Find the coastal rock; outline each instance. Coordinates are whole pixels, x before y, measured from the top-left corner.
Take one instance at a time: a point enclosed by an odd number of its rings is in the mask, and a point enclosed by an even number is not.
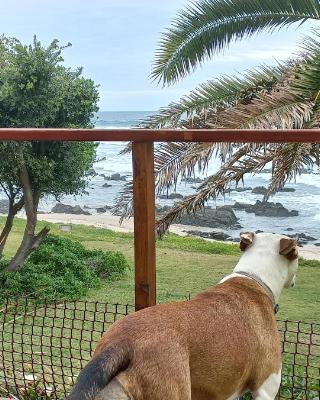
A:
[[[110,176],[108,176],[104,179],[108,180],[119,181],[126,181],[126,176],[121,176],[120,173],[115,173]]]
[[[74,206],[61,203],[57,203],[51,210],[51,212],[56,213],[74,214],[77,215],[92,215],[87,211],[83,210],[79,205]]]
[[[259,186],[254,188],[253,187],[252,192],[253,194],[266,195],[269,189],[263,186]],[[297,191],[296,190],[296,189],[289,187],[285,187],[281,189],[277,192],[285,192],[289,193]]]
[[[203,238],[216,240],[221,241],[228,241],[232,240],[232,237],[229,235],[223,232],[215,232],[217,231],[210,232],[206,232],[194,230],[190,230],[192,231],[185,231],[186,233],[190,235],[202,237]]]
[[[97,208],[96,209],[97,213],[99,214],[103,214],[107,211],[107,207],[99,207]]]
[[[237,210],[243,210],[249,213],[253,213],[258,216],[273,217],[291,217],[299,215],[298,211],[294,210],[290,211],[284,207],[281,203],[265,202],[257,200],[254,205],[245,203],[236,202],[232,207]]]
[[[285,187],[281,189],[280,188],[279,192],[286,192],[291,193],[289,192],[294,192],[297,190],[294,188],[289,187]]]
[[[171,206],[163,206],[157,205],[156,208],[156,213],[159,215],[163,214],[170,210],[171,208]]]
[[[194,215],[185,215],[180,218],[177,222],[181,224],[187,225],[200,226],[212,228],[241,228],[241,226],[238,222],[238,219],[230,206],[225,206],[214,209],[209,207],[205,207],[204,211],[198,212]]]
[[[0,199],[0,213],[3,214],[7,214],[9,209],[9,201],[6,199]]]
[[[102,187],[107,188],[111,187],[113,186],[107,183],[104,183]]]
[[[239,192],[243,192],[253,190],[252,187],[238,187],[234,189],[234,191]]]
[[[303,233],[296,233],[298,234],[286,235],[292,238],[298,238],[299,242],[300,240],[302,241],[306,241],[306,242],[318,240],[316,238],[310,235]]]
[[[88,170],[88,174],[91,176],[96,176],[99,174],[93,169],[95,168],[91,168]]]
[[[182,195],[179,193],[171,193],[167,195],[159,195],[158,198],[161,199],[183,199],[183,195]]]
[[[198,177],[197,178],[191,177],[185,177],[187,178],[183,178],[182,177],[181,182],[192,183],[202,183],[203,181],[204,180]]]
[[[267,194],[268,189],[266,187],[262,186],[257,186],[259,187],[256,187],[252,189],[252,193],[255,194],[263,195]]]

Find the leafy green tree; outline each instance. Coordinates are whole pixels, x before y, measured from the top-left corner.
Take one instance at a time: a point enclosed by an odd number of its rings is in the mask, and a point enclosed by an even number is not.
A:
[[[0,44],[0,108],[0,127],[71,128],[92,128],[92,117],[98,109],[97,104],[99,96],[97,87],[92,80],[83,77],[81,67],[74,71],[62,65],[63,60],[62,53],[65,48],[70,46],[61,47],[56,39],[46,48],[35,38],[31,46],[22,45],[19,41],[2,37]],[[77,142],[1,142],[0,147],[1,162],[0,169],[0,183],[9,199],[9,211],[6,223],[0,238],[0,252],[3,247],[11,229],[14,216],[21,207],[25,207],[27,221],[24,236],[17,252],[7,267],[8,270],[18,270],[32,251],[37,248],[48,232],[48,228],[36,233],[38,203],[43,196],[50,195],[58,198],[65,194],[81,194],[86,186],[86,178],[95,159],[96,147],[95,143]]]
[[[262,66],[246,73],[214,79],[200,85],[187,95],[163,108],[145,120],[142,126],[153,128],[178,127],[183,128],[278,129],[319,128],[320,118],[320,31],[314,30],[313,35],[304,38],[301,54],[293,59],[273,67]],[[207,59],[227,48],[231,42],[248,38],[262,31],[272,32],[276,29],[320,19],[320,0],[198,0],[179,13],[163,36],[156,54],[152,77],[165,85],[174,83],[188,74]],[[247,174],[258,172],[272,162],[272,177],[266,199],[306,168],[319,163],[319,144],[291,144],[249,145],[209,143],[164,143],[156,147],[155,162],[158,192],[167,191],[174,186],[180,177],[192,177],[196,168],[204,172],[211,157],[219,157],[222,162],[220,171],[209,177],[199,186],[194,194],[183,199],[158,220],[158,230],[161,235],[168,229],[169,225],[185,213],[192,213],[203,207],[207,200],[223,195],[232,187],[238,185]],[[116,211],[126,215],[131,213],[130,185],[128,184],[118,201]]]

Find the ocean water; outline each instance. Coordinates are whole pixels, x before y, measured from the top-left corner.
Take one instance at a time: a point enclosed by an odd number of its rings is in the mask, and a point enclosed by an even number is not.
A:
[[[296,191],[292,193],[278,193],[269,201],[281,202],[287,209],[299,211],[299,217],[277,218],[260,217],[240,211],[236,213],[244,230],[261,230],[279,233],[285,233],[287,228],[292,228],[294,233],[305,233],[311,235],[320,240],[320,175],[316,170],[311,174],[303,174],[294,181],[287,184],[287,187],[293,187]],[[62,203],[91,207],[90,212],[95,213],[94,208],[114,204],[115,198],[123,186],[123,182],[113,181],[107,181],[112,187],[106,188],[102,187],[106,181],[102,175],[109,175],[117,172],[122,175],[126,175],[128,180],[132,175],[131,154],[119,155],[125,144],[117,142],[99,143],[98,152],[98,161],[94,166],[97,175],[90,180],[87,190],[88,194],[76,197],[68,196],[62,199]],[[99,113],[96,127],[111,128],[127,128],[135,126],[151,112],[131,112],[105,112]],[[245,192],[233,192],[225,197],[209,201],[208,206],[220,206],[226,204],[232,204],[236,201],[253,204],[257,200],[261,200],[263,196],[252,194],[250,190]],[[267,186],[270,179],[270,174],[264,173],[247,177],[244,184],[251,187],[262,186]],[[184,182],[179,182],[175,191],[185,195],[195,192],[190,188],[196,184],[188,184]],[[212,160],[209,164],[207,172],[201,176],[202,178],[218,170],[220,163],[216,160]],[[41,202],[41,211],[49,211],[56,202],[54,199],[46,199]],[[163,205],[173,205],[173,200],[158,200],[157,203]],[[239,231],[226,232],[234,236],[238,235]]]

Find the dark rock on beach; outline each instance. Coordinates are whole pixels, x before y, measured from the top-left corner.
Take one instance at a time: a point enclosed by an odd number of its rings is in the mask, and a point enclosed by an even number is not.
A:
[[[117,173],[113,174],[110,176],[108,176],[104,179],[108,180],[119,181],[126,181],[126,176],[121,176],[121,174],[120,173]]]
[[[83,210],[79,205],[74,206],[61,203],[57,203],[51,210],[51,212],[56,213],[74,214],[77,215],[92,215],[87,211]]]
[[[203,181],[204,180],[198,177],[197,178],[191,177],[185,177],[187,178],[182,178],[181,182],[192,183],[202,183]]]
[[[291,217],[299,215],[298,211],[294,210],[290,211],[284,207],[281,203],[264,202],[257,200],[254,205],[245,203],[241,203],[237,202],[231,207],[236,210],[243,210],[249,213],[253,213],[258,216],[273,217]]]
[[[106,211],[111,209],[113,207],[109,206],[105,205],[107,206],[97,207],[96,209],[97,213],[105,213]]]
[[[186,225],[200,226],[214,228],[241,228],[241,226],[238,222],[238,219],[230,206],[217,207],[219,208],[213,209],[207,206],[202,212],[198,212],[194,215],[184,215],[176,222],[181,224]]]
[[[291,192],[295,192],[296,190],[296,189],[289,187],[285,187],[281,189],[280,188],[279,192],[286,192],[290,193]]]
[[[159,195],[158,198],[161,199],[183,199],[183,195],[182,195],[179,193],[171,193],[167,195]]]
[[[156,205],[156,213],[159,215],[163,214],[170,210],[173,207],[169,206],[166,206]]]
[[[303,233],[296,233],[298,234],[286,235],[292,238],[298,238],[298,240],[309,242],[309,241],[313,241],[317,240],[316,238],[310,235]]]
[[[252,189],[252,193],[255,194],[263,195],[267,194],[268,190],[266,187],[262,186],[257,186],[259,187],[256,187]]]
[[[107,183],[104,183],[102,187],[107,188],[111,187],[113,186]]]
[[[99,174],[93,169],[95,168],[91,168],[90,170],[89,168],[88,174],[91,176],[96,176]]]
[[[253,190],[252,187],[238,187],[234,189],[234,191],[239,192],[243,192]]]
[[[186,231],[189,235],[198,236],[203,238],[216,240],[221,241],[228,241],[232,240],[232,237],[229,235],[223,232],[215,232],[217,231],[210,232],[206,232],[194,230],[190,230],[192,231]]]

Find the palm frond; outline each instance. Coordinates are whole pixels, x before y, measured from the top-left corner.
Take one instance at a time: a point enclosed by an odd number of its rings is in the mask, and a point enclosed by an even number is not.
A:
[[[120,217],[120,225],[125,218],[130,218],[133,214],[133,182],[132,180],[125,183],[125,184],[117,196],[115,200],[115,204],[113,208],[111,210],[112,214]]]
[[[310,121],[313,111],[314,103],[297,97],[291,92],[289,88],[276,87],[272,92],[259,95],[248,104],[241,103],[234,107],[219,113],[212,127],[220,127],[236,129],[302,129],[304,125]]]
[[[205,60],[222,51],[233,41],[250,37],[262,31],[270,32],[297,23],[302,24],[308,20],[320,20],[320,4],[319,0],[199,0],[180,12],[172,22],[170,28],[163,34],[157,49],[151,77],[166,84],[174,83],[180,78],[186,76]]]
[[[191,177],[194,173],[195,168],[198,167],[198,172],[204,172],[213,153],[215,146],[213,143],[162,143],[156,147],[155,158],[156,184],[158,193],[167,190],[174,185],[176,185],[178,178]]]
[[[311,120],[310,127],[319,127],[320,99],[320,30],[314,30],[313,35],[305,38],[302,47],[303,60],[297,68],[294,78],[291,85],[293,94],[294,92],[297,97],[303,100],[310,99],[314,102],[314,106],[313,115]]]
[[[272,176],[268,191],[264,199],[266,200],[273,194],[282,189],[287,181],[295,179],[297,175],[301,174],[306,166],[310,167],[314,164],[314,160],[310,154],[313,145],[309,143],[292,143],[280,146],[275,153],[272,164]]]
[[[186,197],[172,208],[157,221],[157,232],[160,237],[166,232],[171,224],[185,214],[189,214],[194,213],[198,210],[203,208],[206,202],[210,199],[214,199],[221,195],[223,196],[232,183],[238,184],[244,177],[247,173],[258,173],[262,169],[273,159],[274,155],[271,146],[265,151],[258,150],[254,153],[248,155],[251,149],[249,145],[245,144],[224,164],[218,172],[205,180],[199,187],[196,193]]]
[[[223,107],[235,105],[238,100],[245,98],[251,98],[256,94],[262,91],[269,91],[277,83],[283,79],[293,67],[293,62],[288,62],[274,67],[270,67],[263,65],[242,75],[226,76],[206,82],[202,84],[188,94],[184,96],[177,102],[173,102],[166,107],[161,108],[158,112],[148,117],[140,123],[140,127],[154,128],[177,127],[182,118],[192,119],[193,116],[202,114],[205,116],[207,111],[219,107]]]
[[[161,143],[156,147],[155,158],[155,175],[157,192],[159,193],[177,183],[178,177],[191,176],[193,170],[198,166],[199,171],[204,171],[214,149],[214,144],[210,143],[173,143]],[[133,182],[131,181],[126,183],[116,198],[115,205],[112,210],[113,215],[121,215],[121,221],[125,218],[130,218],[133,214]]]

